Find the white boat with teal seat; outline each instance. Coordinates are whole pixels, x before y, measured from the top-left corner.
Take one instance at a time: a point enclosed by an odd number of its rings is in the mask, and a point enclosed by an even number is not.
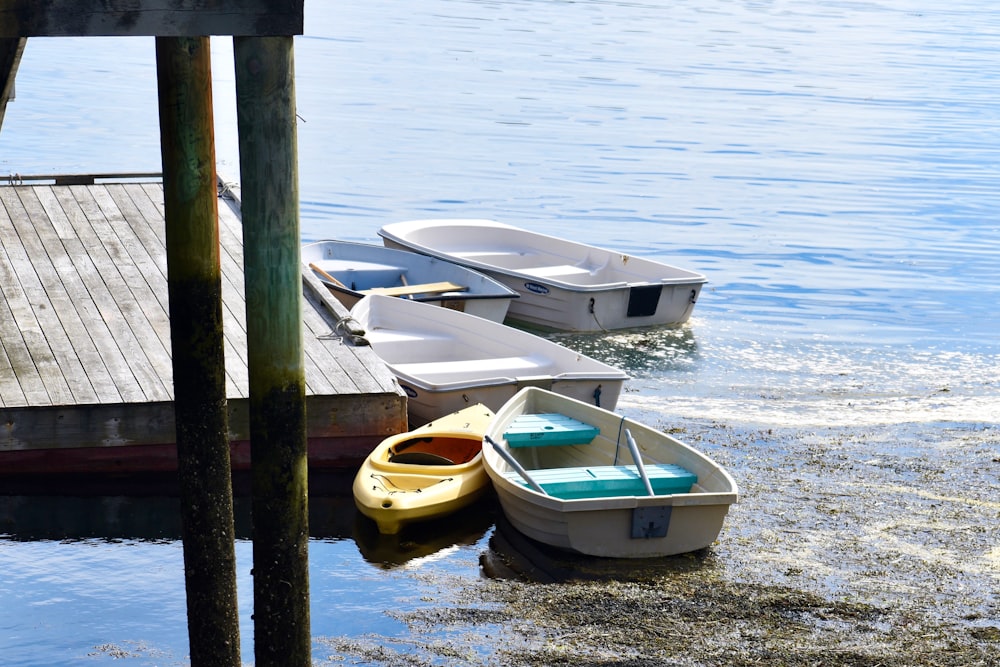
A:
[[[302,245],[301,261],[309,266],[340,302],[348,309],[367,294],[374,293],[400,297],[441,306],[498,322],[504,321],[511,300],[519,298],[516,291],[481,273],[448,261],[402,250],[376,245],[336,240],[325,240]]]
[[[484,438],[484,464],[509,523],[524,535],[543,543],[586,555],[622,558],[657,557],[689,552],[709,547],[719,536],[730,505],[738,501],[738,487],[729,473],[706,455],[663,432],[604,409],[535,387],[522,389],[497,412]]]
[[[391,223],[378,231],[387,247],[404,249],[457,263],[490,276],[517,292],[521,297],[510,304],[507,319],[547,330],[592,332],[658,325],[678,325],[689,320],[706,278],[702,274],[656,261],[532,231],[490,220],[466,219],[431,219]]]

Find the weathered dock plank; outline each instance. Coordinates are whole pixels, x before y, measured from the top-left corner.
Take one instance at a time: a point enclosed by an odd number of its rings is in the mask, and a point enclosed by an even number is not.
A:
[[[126,402],[171,400],[172,392],[170,381],[172,371],[168,352],[159,342],[118,267],[130,261],[122,253],[117,237],[107,231],[103,220],[95,221],[95,217],[103,215],[84,186],[58,186],[55,191],[65,211],[75,210],[70,218],[85,256],[72,256],[79,276],[108,327],[113,341],[126,361],[127,371],[119,366],[113,375],[117,383],[120,379],[128,383],[128,388],[118,385]]]
[[[8,213],[0,224],[0,232],[6,239],[5,246],[6,258],[9,263],[3,274],[3,292],[10,317],[3,330],[5,345],[9,342],[14,344],[7,350],[26,372],[22,388],[28,400],[64,402],[73,400],[68,384],[60,366],[56,363],[46,331],[51,327],[61,330],[50,301],[29,256],[25,243],[34,237],[28,229],[23,238],[13,220],[27,217],[16,192],[0,192],[0,199]],[[53,344],[58,348],[60,341],[54,339]],[[34,308],[32,304],[39,304],[39,308]],[[20,334],[20,344],[16,341]]]
[[[49,307],[32,309],[37,313],[38,323],[54,353],[54,357],[65,361],[57,366],[63,375],[71,397],[61,392],[61,383],[57,385],[55,397],[49,389],[50,398],[57,402],[94,403],[99,398],[82,361],[92,355],[93,348],[81,350],[82,354],[72,351],[77,341],[85,345],[89,339],[54,265],[50,262],[37,262],[32,264],[39,282],[35,297],[28,299],[29,303],[48,301]],[[24,191],[19,198],[27,217],[13,216],[12,222],[27,256],[47,256],[51,252],[57,254],[62,245],[46,227],[36,228],[28,222],[28,218],[45,214],[33,191]],[[20,211],[9,198],[0,194],[8,211]],[[26,272],[20,275],[22,281],[31,279],[31,274]]]
[[[173,394],[162,183],[146,180],[98,183],[91,177],[34,184],[0,185],[0,479],[33,474],[148,471],[159,472],[175,469]],[[348,313],[309,271],[303,271],[303,328],[307,391],[307,422],[311,464],[317,467],[352,467],[382,438],[406,429],[406,398],[387,369],[368,347],[354,347],[337,332],[337,322]],[[234,470],[249,464],[248,365],[241,222],[238,199],[220,201],[219,208],[227,387]]]
[[[104,404],[141,401],[142,395],[138,383],[128,369],[128,363],[118,346],[114,344],[111,332],[92,299],[79,273],[90,269],[90,263],[86,256],[86,249],[76,234],[70,217],[79,211],[73,207],[67,212],[52,188],[37,188],[34,192],[50,225],[41,224],[33,225],[43,239],[49,239],[45,244],[47,255],[70,304],[58,311],[73,345],[73,351],[65,357],[67,364],[73,364],[73,353],[79,358],[97,395],[96,403]]]

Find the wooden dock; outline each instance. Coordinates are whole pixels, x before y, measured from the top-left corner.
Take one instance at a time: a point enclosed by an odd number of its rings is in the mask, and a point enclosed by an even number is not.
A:
[[[176,469],[172,371],[162,184],[158,178],[87,177],[27,179],[0,185],[0,477],[70,473],[166,472]],[[338,320],[348,313],[307,269],[303,274],[303,325],[306,368],[309,457],[311,468],[353,467],[385,436],[407,430],[406,398],[389,372],[369,348],[352,344],[338,332]],[[238,198],[224,192],[219,205],[227,390],[234,471],[249,465],[248,373],[241,223]]]

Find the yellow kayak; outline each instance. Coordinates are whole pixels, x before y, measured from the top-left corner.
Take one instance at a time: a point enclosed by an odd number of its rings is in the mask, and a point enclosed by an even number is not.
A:
[[[483,404],[477,404],[427,423],[417,429],[385,438],[366,458],[354,479],[353,492],[356,504],[361,513],[374,520],[382,534],[397,534],[404,524],[443,516],[471,504],[485,492],[490,483],[482,463],[482,438],[495,414]]]

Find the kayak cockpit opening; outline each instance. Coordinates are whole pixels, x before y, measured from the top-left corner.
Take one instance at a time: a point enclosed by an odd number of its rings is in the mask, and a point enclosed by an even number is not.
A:
[[[481,451],[481,441],[477,438],[447,436],[410,438],[389,449],[388,456],[388,461],[392,463],[426,465],[458,465],[468,463],[474,459]]]

